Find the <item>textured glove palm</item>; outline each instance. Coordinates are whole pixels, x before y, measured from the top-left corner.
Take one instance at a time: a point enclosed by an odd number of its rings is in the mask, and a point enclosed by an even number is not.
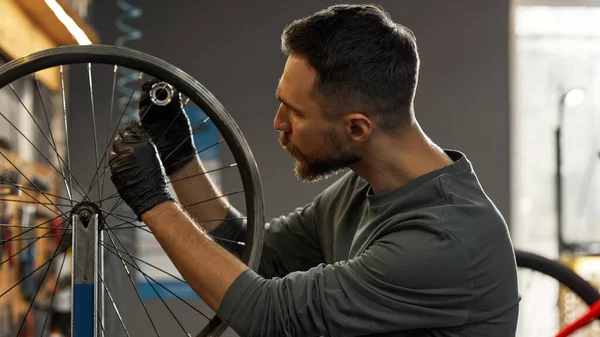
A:
[[[128,204],[141,221],[142,214],[160,203],[173,199],[169,191],[159,158],[155,148],[145,130],[137,123],[133,122],[127,128],[123,129],[113,143],[113,150],[109,162],[111,173],[111,179],[123,201]]]
[[[196,149],[193,140],[191,126],[188,118],[184,110],[180,94],[176,89],[173,93],[173,97],[170,103],[164,106],[154,105],[151,99],[150,92],[153,86],[159,82],[156,78],[146,82],[142,85],[142,92],[138,106],[141,124],[149,135],[156,146],[167,175],[170,175],[180,169],[195,157],[196,153]]]

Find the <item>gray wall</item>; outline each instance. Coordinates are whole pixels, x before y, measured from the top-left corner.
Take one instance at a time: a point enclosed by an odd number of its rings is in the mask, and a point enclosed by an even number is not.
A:
[[[292,170],[292,161],[287,153],[279,147],[272,123],[278,104],[273,95],[286,58],[279,50],[280,33],[284,25],[296,18],[309,14],[335,1],[237,1],[237,7],[229,1],[194,2],[175,0],[166,5],[165,1],[138,1],[130,1],[144,10],[142,18],[130,21],[133,26],[142,30],[144,37],[129,46],[161,58],[183,69],[204,84],[225,106],[239,123],[255,154],[263,177],[268,215],[276,215],[309,200],[327,184],[305,184],[295,180]],[[509,211],[508,162],[508,1],[488,0],[448,1],[442,0],[378,1],[392,14],[393,18],[411,28],[417,36],[422,62],[421,78],[416,103],[418,117],[426,132],[440,145],[465,151],[473,162],[485,189],[507,216]],[[118,34],[112,23],[119,11],[114,5],[104,5],[95,9],[95,22],[104,43],[113,44]]]
[[[231,1],[194,1],[174,0],[170,2],[151,0],[131,2],[142,7],[144,13],[142,19],[132,20],[131,24],[143,31],[144,37],[128,46],[164,59],[185,70],[206,86],[225,106],[239,123],[255,154],[263,178],[267,216],[277,215],[309,201],[331,181],[315,184],[306,184],[296,181],[292,171],[294,162],[278,144],[272,121],[278,105],[274,92],[285,61],[279,49],[280,33],[285,24],[298,17],[310,14],[334,1],[240,1],[234,6]],[[509,77],[508,60],[509,0],[468,0],[458,1],[436,0],[379,1],[392,15],[395,20],[408,26],[416,33],[422,60],[421,78],[416,103],[417,116],[425,131],[441,146],[463,150],[473,163],[485,190],[508,220],[509,216]],[[114,4],[96,5],[94,21],[104,44],[113,44],[118,35],[113,23],[119,12]],[[144,314],[140,312],[140,323]]]

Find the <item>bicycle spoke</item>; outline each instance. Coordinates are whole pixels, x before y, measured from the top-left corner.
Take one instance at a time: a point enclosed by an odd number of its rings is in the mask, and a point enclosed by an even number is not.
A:
[[[101,177],[99,174],[100,168],[97,164],[96,171],[93,178],[92,177],[92,182],[86,194],[86,197],[91,190]],[[128,107],[131,102],[135,89],[133,89],[128,99],[128,101],[119,118],[119,122],[122,120]],[[103,156],[100,161],[101,164],[104,160],[109,152],[110,147],[112,144],[112,142],[109,142],[106,148],[103,152]],[[139,87],[143,76],[143,72],[139,72],[138,79],[136,83],[136,88]],[[119,129],[118,125],[111,136],[111,140],[114,139]],[[103,171],[104,172],[106,171],[106,167],[108,167],[108,162]]]
[[[123,230],[132,229],[136,229],[136,228],[144,231],[150,234],[154,234],[148,229],[148,226],[144,225],[135,225],[129,222],[119,224],[115,226],[117,227],[110,226],[106,226],[104,230],[108,231]],[[208,236],[218,241],[233,243],[239,245],[243,246],[246,244],[243,242],[237,241],[229,239],[211,235]],[[124,224],[131,224],[131,227],[123,227]]]
[[[181,181],[208,174],[213,173],[227,169],[231,168],[235,168],[237,167],[237,163],[232,163],[234,164],[229,164],[221,167],[209,170],[199,173],[184,177],[172,180],[166,183],[168,184],[172,184],[172,183]],[[103,202],[111,199],[120,198],[119,192],[115,192],[115,193],[103,199],[98,200],[94,201],[96,203]]]
[[[106,142],[105,147],[106,149],[103,155],[103,158],[108,158],[107,155],[109,151],[111,139],[108,137],[110,128],[111,130],[113,110],[115,103],[114,98],[115,96],[116,82],[118,66],[116,64],[113,68],[113,78],[111,94],[110,112],[109,113],[108,124],[106,130],[107,131],[106,138]],[[102,203],[104,188],[104,179],[101,179],[101,185],[100,200],[97,202],[101,208]],[[98,168],[100,167],[102,163],[98,164]]]
[[[33,198],[30,194],[25,191],[31,191],[37,194],[43,195],[47,200],[49,195],[50,196],[55,198],[72,202],[72,201],[68,199],[45,191],[41,191],[37,185],[34,185],[35,189],[33,188],[26,187],[22,185],[9,181],[11,180],[0,176],[0,178],[4,181],[0,182],[0,186],[5,185],[15,188],[23,192],[27,195]],[[19,195],[3,194],[1,196],[11,196],[17,198],[17,199],[4,200],[7,201],[16,201],[14,202],[25,201],[18,198],[23,198]],[[36,203],[43,204],[39,199],[35,199]],[[49,203],[45,203],[48,205],[53,205]],[[68,204],[67,207],[71,207]]]
[[[0,183],[0,185],[8,185],[16,188],[21,190],[25,190],[32,191],[40,194],[39,190],[34,189],[30,188],[20,185],[12,183],[6,182],[2,182],[4,183]],[[70,208],[72,205],[73,200],[71,199],[66,198],[47,192],[41,192],[41,194],[59,199],[66,201],[68,201],[71,203]]]
[[[201,223],[220,222],[230,221],[237,220],[243,220],[248,218],[246,217],[238,217],[236,218],[230,218],[212,219],[202,220]],[[117,225],[113,225],[109,228],[112,230],[118,229],[122,229],[141,228],[139,227],[147,228],[147,225],[134,225],[131,227],[123,227],[123,225],[129,224],[129,222],[125,222]]]
[[[34,237],[28,237],[26,238],[14,238],[7,240],[0,240],[1,245],[2,244],[7,242],[18,241],[24,241],[36,239],[36,242],[38,238]],[[66,234],[45,235],[44,238],[61,237],[68,233],[64,233]]]
[[[220,144],[224,142],[224,139],[220,139],[220,140],[198,151],[191,156],[186,157],[174,163],[173,163],[164,169],[169,168],[175,166],[180,163],[184,161],[191,160],[189,159],[194,157],[192,156],[195,156],[207,150]],[[169,159],[167,158],[169,157],[165,157],[165,160]]]
[[[238,164],[234,163],[217,168],[209,170],[199,173],[184,177],[172,180],[169,181],[169,185],[170,184],[188,179],[216,172],[231,168],[236,168]]]
[[[93,132],[93,144],[94,148],[95,158],[96,167],[99,167],[99,163],[97,139],[97,133],[95,113],[94,98],[93,92],[92,67],[91,63],[88,63],[88,71],[89,85],[91,105],[92,122]],[[100,186],[98,186],[98,193],[100,194]],[[99,199],[101,197],[99,194]]]
[[[7,158],[5,154],[1,151],[0,150],[0,155],[12,165],[29,183],[31,185],[36,188],[37,192],[42,193],[32,181],[18,168],[16,166],[11,160]],[[60,211],[59,207],[54,204],[54,202],[44,195],[46,199],[56,207],[56,209]],[[45,205],[41,205],[43,206],[55,214],[59,214]],[[32,196],[28,193],[24,191],[23,192],[35,200],[38,200]]]
[[[237,191],[229,193],[224,194],[198,202],[192,203],[184,206],[185,208],[193,206],[211,201],[230,196],[245,192],[242,189],[241,191]],[[131,222],[127,221],[125,221],[117,215],[113,214],[110,212],[108,212],[107,215],[112,216],[127,223],[131,224]],[[124,201],[121,199],[117,202],[113,208],[114,209]],[[150,231],[143,228],[137,227],[147,232],[151,233]]]
[[[151,276],[141,270],[141,268],[135,266],[134,267],[132,263],[122,259],[123,262],[128,264],[137,271],[149,279],[154,282],[166,291],[177,298],[192,309],[204,317],[209,320],[210,318],[205,314],[186,301],[166,287],[152,278]],[[100,243],[110,252],[116,255],[121,251],[105,242]],[[113,252],[110,248],[117,249],[117,252]]]
[[[135,224],[130,221],[125,221],[115,225],[111,225],[110,227],[106,227],[105,230],[115,230],[128,229],[143,228],[147,228],[147,226],[145,225],[139,225]],[[130,225],[132,226],[124,227],[122,226],[125,225]],[[117,214],[115,215],[119,216],[121,215]]]
[[[46,203],[38,201],[21,200],[17,199],[8,199],[0,198],[0,201],[11,202],[21,203],[30,204],[49,205],[53,206],[70,207],[70,205],[57,204],[51,203]]]
[[[10,84],[9,87],[20,103],[23,108],[27,113],[30,117],[46,141],[55,152],[57,155],[57,159],[61,168],[60,172],[41,152],[23,133],[0,112],[0,115],[18,132],[24,137],[27,141],[53,168],[65,178],[60,162],[64,163],[64,161],[60,155],[56,147],[48,138],[43,131],[41,127],[31,112],[23,102],[12,84]],[[83,185],[79,184],[79,188],[83,189]],[[83,190],[79,191],[83,193]]]
[[[121,261],[124,268],[131,282],[142,305],[157,336],[160,336],[156,327],[151,317],[147,308],[142,299],[138,289],[133,278],[124,260],[119,252],[117,252],[117,255]],[[109,238],[116,248],[116,244],[113,237],[111,232],[110,231],[106,233],[108,234]]]
[[[199,126],[195,129],[183,140],[170,152],[167,155],[164,160],[165,161],[169,159],[174,152],[178,149],[187,141],[198,131],[211,119],[207,117]],[[165,136],[168,130],[168,129],[162,134],[161,139]],[[183,109],[178,113],[183,113],[184,109]],[[175,118],[174,118],[171,124],[175,121]]]
[[[33,299],[29,302],[31,302],[24,316],[25,317],[21,324],[21,325],[18,331],[17,336],[19,335],[23,328],[27,317],[32,308],[32,307],[39,292],[50,269],[51,268],[46,268],[43,275],[41,280],[33,296]],[[57,252],[60,247],[60,245],[63,241],[65,237],[66,234],[63,234],[61,239],[54,253],[52,258],[48,261],[53,261],[55,256],[57,256]]]
[[[236,244],[241,246],[245,246],[245,243],[243,242],[233,240],[216,236],[209,235],[209,237],[213,238],[214,240],[219,241],[231,243]]]
[[[148,276],[144,275],[144,276],[148,283],[156,294],[167,309],[171,315],[175,320],[179,326],[180,326],[186,336],[191,336],[187,332],[182,324],[177,317],[173,312],[169,305],[168,305],[156,289],[152,283],[148,280]]]
[[[125,220],[121,218],[117,215],[112,213],[107,213],[108,216],[111,216],[117,219],[133,225],[135,225],[132,222]],[[138,227],[139,229],[151,234],[153,233],[150,230],[143,228]]]
[[[115,249],[115,250],[126,254],[133,259],[138,261],[141,263],[161,272],[169,276],[170,276],[176,280],[185,284],[187,284],[188,283],[184,280],[164,270],[141,259],[136,256],[118,248],[111,246],[107,243],[103,242],[104,247],[112,253],[116,255],[116,253],[112,251],[109,250],[111,249]],[[141,271],[141,267],[140,269],[137,271]]]
[[[147,230],[147,225],[137,225],[130,221],[123,220],[123,217],[128,217],[117,214],[113,213],[105,212],[105,214],[115,217],[115,218],[123,221],[123,223],[111,226],[106,226],[104,230],[109,230],[111,231],[125,229],[132,229],[136,228],[144,231],[151,234],[153,233],[148,229]],[[212,235],[208,235],[212,238],[218,241],[233,243],[238,245],[245,246],[244,242],[237,241]],[[201,223],[210,222],[234,220],[245,219],[245,217],[238,217],[240,218],[230,219],[222,218],[224,219],[206,220],[200,221]],[[122,227],[128,224],[132,226],[128,227]],[[136,218],[129,218],[136,220]]]
[[[108,212],[105,213],[108,215],[112,215],[112,214],[119,206],[123,201],[123,199],[119,199],[111,208]],[[113,216],[114,218],[114,215]]]
[[[60,214],[64,215],[64,213],[62,213],[62,210],[45,195],[44,196],[46,199],[50,201],[52,206],[54,206],[58,212],[57,212],[48,207],[47,203],[44,203],[29,193],[24,190],[21,191],[36,202],[35,203],[43,206],[51,212],[55,214],[60,216]],[[19,202],[22,200],[18,199],[10,199],[8,201],[15,202]],[[17,169],[27,180],[29,179],[25,176],[24,176],[22,172]],[[38,188],[38,193],[43,195],[43,194]],[[0,155],[4,155],[3,154],[0,150]],[[36,187],[37,188],[38,187],[34,185],[34,187]]]
[[[54,141],[50,140],[43,131],[41,127],[34,116],[29,109],[25,104],[20,97],[12,84],[9,84],[9,87],[23,108],[27,113],[41,134],[49,145],[55,151],[57,155],[57,160],[60,167],[60,162],[62,159],[59,154]],[[34,75],[34,78],[37,85],[38,91],[44,111],[50,132],[51,134],[51,129],[49,123],[46,110],[45,109],[45,105],[42,97],[41,90],[37,81],[37,76]],[[61,169],[59,172],[64,178],[64,173],[61,165]],[[28,138],[23,135],[26,139]]]
[[[206,199],[202,201],[196,202],[184,206],[182,206],[186,208],[211,201],[230,196],[242,193],[245,191],[241,190],[240,191],[230,192],[231,193],[222,194],[219,196],[217,196],[212,198]]]
[[[46,237],[46,235],[47,235],[53,231],[54,230],[50,230],[46,232],[46,233],[39,237],[27,246],[23,247],[18,251],[10,256],[6,259],[0,262],[0,266],[9,261],[20,253],[28,248],[36,242],[41,239]],[[15,237],[19,237],[27,232],[32,230],[36,228],[32,226],[32,228],[15,236]],[[7,242],[11,240],[6,240],[3,242]]]
[[[67,189],[68,197],[73,200],[71,189],[72,190],[73,186],[72,182],[71,161],[69,142],[68,129],[68,119],[67,114],[65,93],[64,76],[64,72],[62,64],[59,68],[61,85],[61,94],[63,111],[64,123],[65,145],[66,149],[67,163],[67,167],[69,174],[69,188]]]
[[[113,199],[120,198],[120,196],[118,192],[115,193],[105,198],[95,201],[96,203],[108,201],[108,200]]]
[[[124,331],[128,337],[130,337],[129,333],[124,323],[119,311],[113,298],[101,275],[99,274],[98,276],[100,281],[102,284],[107,293],[112,304],[116,314],[122,326]]]
[[[137,228],[151,234],[153,233],[149,230],[145,228],[147,228],[147,226],[138,225],[134,225],[131,227],[120,227],[118,228],[108,227],[104,230],[114,231],[115,230],[132,229]],[[223,242],[231,243],[242,246],[245,246],[245,243],[243,242],[233,240],[217,236],[210,235],[208,236],[215,240]]]
[[[196,152],[193,156],[197,155],[207,150],[224,142],[224,141],[225,140],[221,139],[220,140],[211,145],[208,146]],[[107,163],[98,177],[94,182],[92,186],[96,184],[106,173],[109,169],[109,164]],[[188,139],[194,134],[200,130],[200,129],[204,124],[203,122],[201,125],[192,131],[190,135],[186,138],[186,140]],[[187,160],[192,157],[187,157],[171,165],[172,166],[182,161]],[[164,159],[167,160],[170,156],[174,150]],[[147,111],[151,108],[152,104],[145,110]],[[181,146],[184,142],[181,142],[177,147],[177,148]],[[116,134],[117,133],[113,134],[113,138],[114,138]],[[227,166],[223,168],[228,168],[228,166]]]
[[[49,310],[48,311],[42,327],[42,331],[45,331],[46,326],[55,296],[57,292],[59,282],[61,273],[62,273],[67,254],[64,254],[62,260],[56,279],[56,282],[52,292],[51,298],[48,306]]]
[[[104,324],[101,317],[100,312],[98,312],[98,317],[97,317],[100,328],[101,328],[102,336],[105,336],[105,331]]]
[[[185,329],[181,323],[177,318],[168,305],[152,284],[149,279],[150,277],[146,274],[142,272],[138,265],[134,262],[133,263],[133,268],[140,272],[146,280],[148,282],[155,293],[171,314],[175,320],[185,333],[187,334],[186,330]],[[115,237],[122,247],[124,247],[124,246],[120,241],[117,235]],[[133,258],[131,254],[125,250],[124,252],[131,258]],[[104,244],[103,246],[108,249]],[[157,282],[153,280],[154,282],[159,283]],[[117,249],[116,247],[115,245],[115,249]]]
[[[53,259],[57,254],[57,252],[54,253],[56,254],[52,256],[52,258],[47,261],[46,262],[35,269],[20,280],[14,285],[12,286],[7,290],[1,294],[0,293],[0,297],[4,296],[7,293],[13,289],[21,283],[30,276],[42,268],[51,261],[53,260]],[[68,249],[66,248],[65,247],[63,251],[65,251]]]
[[[31,228],[31,226],[17,225],[5,224],[1,224],[0,222],[0,227],[13,228]],[[45,227],[36,227],[36,229],[44,229],[63,230],[67,230],[63,228]],[[2,242],[1,240],[0,242]]]
[[[63,166],[60,162],[64,163],[64,161],[59,154],[55,139],[52,130],[49,119],[48,114],[46,107],[41,90],[40,83],[38,79],[37,74],[34,73],[33,75],[37,90],[39,98],[41,102],[45,118],[46,123],[51,140],[51,146],[56,153],[57,157],[57,161],[59,165],[63,179],[64,186],[67,193],[69,197],[71,196],[69,188],[65,174]],[[71,201],[71,207],[74,205],[70,197],[69,199],[67,199]]]
[[[137,221],[137,218],[132,216],[120,214],[113,211],[113,212],[103,210],[102,208],[103,213],[108,215],[119,216],[119,219],[127,219],[131,221]],[[122,221],[126,221],[128,220],[124,220]]]
[[[60,171],[51,162],[33,143],[28,137],[24,135],[22,131],[17,128],[13,123],[9,121],[7,117],[0,111],[0,116],[3,118],[18,132],[40,155],[56,172],[62,175],[61,171]],[[82,190],[80,192],[84,193],[83,192],[83,186],[82,188],[80,184],[79,185]],[[78,183],[77,181],[76,179],[76,183]]]

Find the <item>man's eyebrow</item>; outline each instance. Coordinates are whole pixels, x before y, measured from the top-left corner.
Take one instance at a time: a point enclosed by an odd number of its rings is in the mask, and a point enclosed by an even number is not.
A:
[[[275,95],[278,100],[285,105],[293,110],[297,112],[301,112],[301,109],[299,109],[295,106],[291,104],[280,96],[278,93],[278,92],[276,89]]]

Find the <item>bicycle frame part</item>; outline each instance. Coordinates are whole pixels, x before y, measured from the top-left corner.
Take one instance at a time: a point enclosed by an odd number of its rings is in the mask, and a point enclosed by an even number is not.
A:
[[[566,326],[560,330],[556,337],[565,337],[569,336],[576,331],[593,322],[596,318],[600,317],[600,300],[595,302],[586,313],[572,323]]]
[[[72,233],[73,247],[72,254],[72,284],[73,288],[72,297],[71,331],[73,337],[97,337],[99,333],[98,323],[99,311],[99,295],[102,290],[99,286],[98,269],[102,262],[99,252],[100,228],[100,214],[91,204],[83,203],[74,208],[72,215],[73,228]]]

